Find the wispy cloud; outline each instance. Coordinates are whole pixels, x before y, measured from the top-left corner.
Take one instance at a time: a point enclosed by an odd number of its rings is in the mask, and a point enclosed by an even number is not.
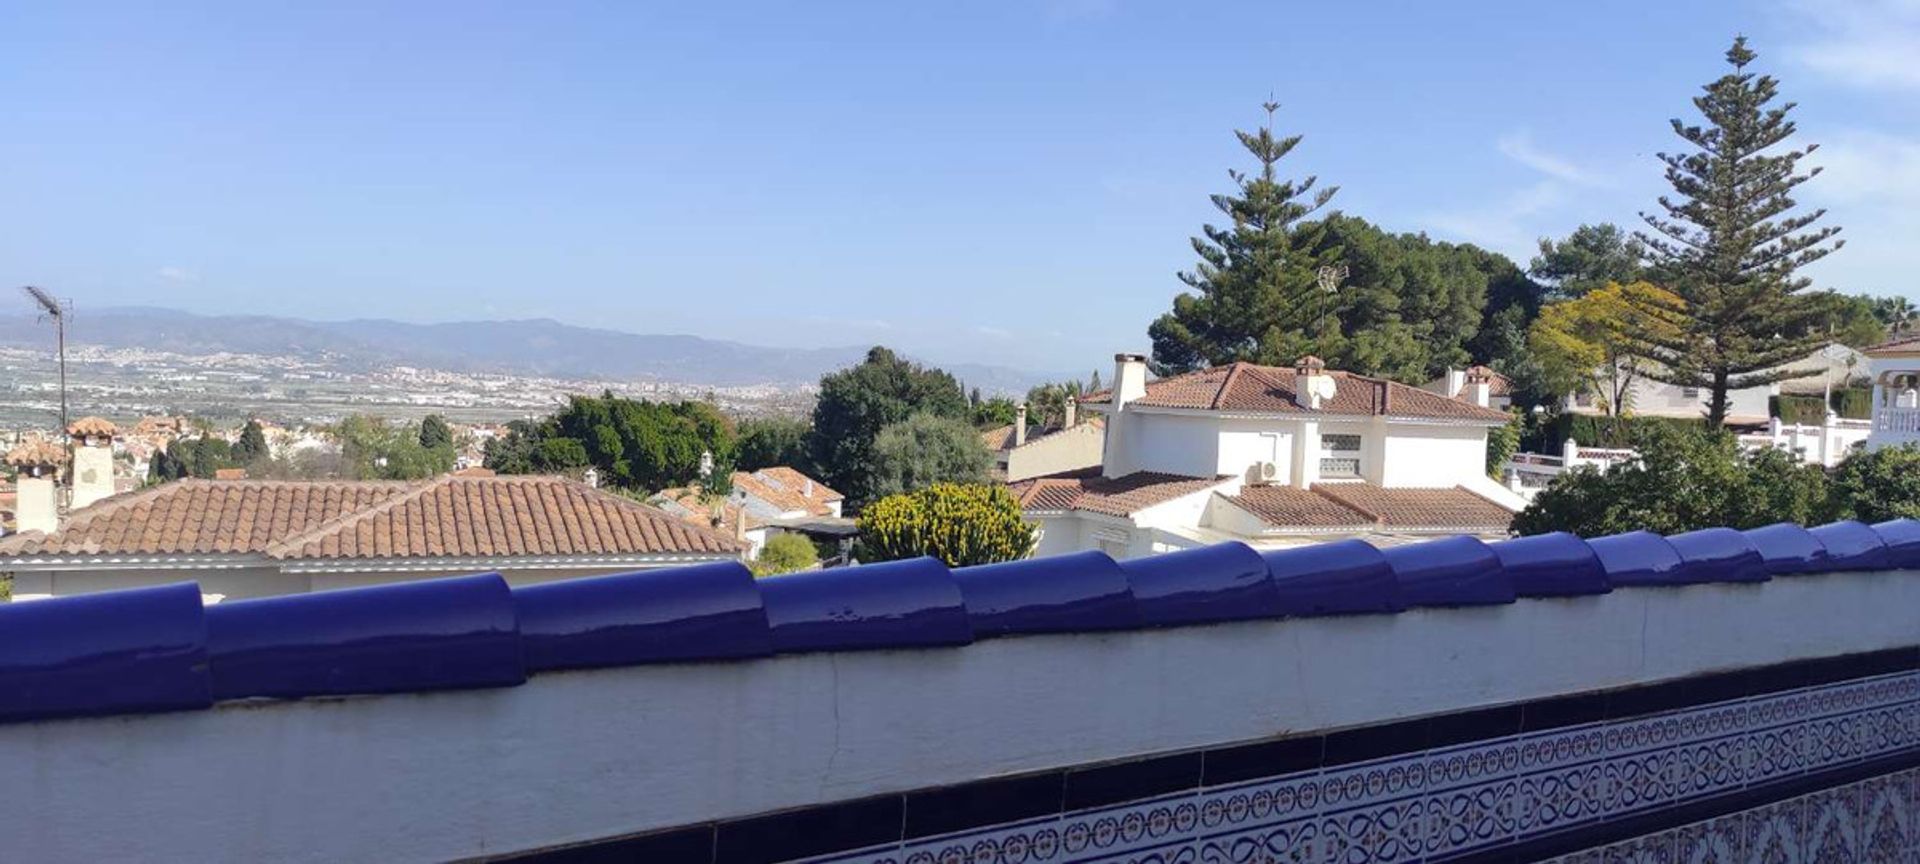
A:
[[[159,268],[156,274],[161,280],[177,284],[188,284],[200,281],[198,273],[188,269],[176,266],[164,266]]]
[[[1790,50],[1790,57],[1806,67],[1844,85],[1874,89],[1920,90],[1920,0],[1790,0],[1787,7],[1801,18],[1812,38]]]
[[[1439,234],[1467,241],[1508,255],[1523,264],[1533,252],[1539,236],[1539,217],[1567,202],[1570,196],[1565,184],[1553,179],[1545,179],[1520,188],[1485,206],[1431,214],[1426,220]]]
[[[972,329],[974,333],[983,336],[996,339],[1008,339],[1012,338],[1013,334],[1009,329],[986,325],[975,325]]]
[[[1498,151],[1503,155],[1550,178],[1581,186],[1599,186],[1604,182],[1599,174],[1577,165],[1565,158],[1549,152],[1536,145],[1528,131],[1520,130],[1502,136],[1496,143]]]

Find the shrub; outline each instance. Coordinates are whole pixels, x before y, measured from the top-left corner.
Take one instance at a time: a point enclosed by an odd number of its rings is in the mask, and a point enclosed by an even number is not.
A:
[[[864,508],[858,520],[861,537],[856,555],[865,562],[889,561],[931,555],[953,567],[1023,559],[1032,553],[1036,539],[1034,528],[1024,520],[1019,505],[1005,487],[997,485],[940,483],[918,491],[884,497]]]
[[[794,572],[813,568],[820,562],[814,544],[801,534],[789,533],[779,533],[769,538],[750,567],[755,576],[761,577]]]

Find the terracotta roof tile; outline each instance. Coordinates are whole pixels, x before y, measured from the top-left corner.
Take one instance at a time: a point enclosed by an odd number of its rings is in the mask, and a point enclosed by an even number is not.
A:
[[[53,466],[63,465],[70,461],[70,454],[65,446],[50,439],[30,438],[20,442],[5,454],[5,463],[18,467]]]
[[[1100,477],[1098,467],[1020,481],[1009,486],[1024,510],[1077,510],[1121,516],[1215,486],[1224,481],[1222,477],[1206,478],[1156,472],[1138,472],[1115,478]]]
[[[93,436],[104,437],[113,437],[119,433],[119,429],[115,424],[103,418],[95,416],[87,416],[71,422],[67,427],[68,434],[77,437]]]
[[[845,500],[842,494],[790,467],[774,466],[751,472],[734,472],[732,482],[735,490],[767,502],[783,512],[801,511],[813,516],[829,516],[832,512],[829,504]]]
[[[587,554],[736,554],[737,544],[719,533],[688,526],[651,507],[559,477],[446,477],[424,482],[330,482],[185,480],[115,497],[83,509],[55,534],[28,533],[0,539],[0,555],[71,554],[198,554],[249,553],[284,559],[392,557],[486,557]]]
[[[1283,486],[1249,486],[1228,500],[1276,527],[1379,529],[1440,529],[1492,533],[1505,532],[1514,514],[1506,508],[1463,487],[1441,488],[1384,488],[1367,482],[1315,484],[1310,491]]]
[[[1338,371],[1325,372],[1336,380],[1335,394],[1315,412],[1296,403],[1295,370],[1241,362],[1157,380],[1146,385],[1146,394],[1133,404],[1152,407],[1268,413],[1314,413],[1416,417],[1505,423],[1506,413],[1424,391],[1401,383]],[[1111,403],[1111,390],[1083,396],[1082,403]]]

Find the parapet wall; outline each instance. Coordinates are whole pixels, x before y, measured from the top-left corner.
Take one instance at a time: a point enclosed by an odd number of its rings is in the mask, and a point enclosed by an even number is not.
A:
[[[1240,783],[1279,784],[1467,747],[1494,747],[1660,726],[1661,718],[1738,716],[1668,742],[1740,741],[1732,790],[1914,757],[1920,717],[1920,522],[1577,539],[1562,534],[1489,544],[1463,538],[1386,550],[1348,542],[1260,555],[1235,544],[1116,563],[1096,553],[952,571],[926,560],[754,580],[732,563],[510,589],[492,575],[200,607],[191,585],[60,599],[0,609],[0,779],[0,837],[19,860],[433,861],[527,853],[532,861],[601,852],[637,860],[768,861],[844,852],[899,862],[951,832],[1008,831],[1042,815],[1065,830],[1074,813],[1131,806],[1137,834],[1115,821],[1104,846],[1089,816],[1078,848],[1028,831],[1019,860],[1061,861],[1226,843],[1196,819]],[[1545,794],[1525,780],[1551,760],[1516,758],[1507,804],[1487,804],[1490,835],[1445,842],[1438,792],[1381,791],[1381,802],[1422,802],[1389,837],[1413,852],[1374,860],[1442,860],[1610,821],[1601,802],[1582,818],[1522,824]],[[1810,731],[1790,745],[1798,760],[1777,777],[1754,773],[1761,740],[1783,728],[1830,728],[1845,714],[1846,753],[1823,758]],[[1718,801],[1727,780],[1660,800]],[[1302,822],[1340,817],[1325,799]],[[1630,790],[1630,781],[1601,779],[1593,789]],[[1678,780],[1682,755],[1657,772]]]

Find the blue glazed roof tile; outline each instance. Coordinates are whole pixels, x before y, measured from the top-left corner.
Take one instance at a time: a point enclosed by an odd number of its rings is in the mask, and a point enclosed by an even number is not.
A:
[[[1517,594],[1522,597],[1570,596],[1606,593],[1611,589],[1605,571],[1591,549],[1579,538],[1564,531],[1495,542],[1489,544],[1512,579]]]
[[[1902,518],[1876,523],[1871,526],[1888,545],[1889,565],[1900,568],[1920,568],[1920,521]]]
[[[1513,603],[1516,597],[1513,581],[1492,549],[1477,538],[1461,536],[1391,547],[1381,550],[1399,583],[1402,600],[1409,606],[1457,606]]]
[[[1403,611],[1405,607],[1392,569],[1378,548],[1359,540],[1345,540],[1265,552],[1260,556],[1266,564],[1283,613],[1292,616],[1310,616],[1355,613],[1383,613]]]
[[[1710,528],[1668,536],[1667,540],[1686,564],[1681,581],[1691,583],[1726,582],[1757,582],[1769,579],[1767,565],[1760,553],[1743,533],[1730,528]]]
[[[1891,557],[1887,544],[1873,528],[1857,521],[1841,521],[1809,529],[1809,533],[1820,541],[1827,551],[1826,570],[1880,570],[1889,568]]]
[[[979,637],[1022,633],[1111,630],[1137,628],[1143,623],[1125,573],[1108,555],[1094,550],[1071,554],[963,568],[953,572],[972,620],[974,634]]]
[[[502,576],[490,573],[221,603],[207,609],[208,652],[215,698],[293,697],[434,690],[515,685],[526,679],[513,599]]]
[[[1128,578],[1144,624],[1151,626],[1168,626],[1279,617],[1283,610],[1266,563],[1248,545],[1231,542],[1131,559],[1119,563]]]
[[[958,587],[948,568],[935,558],[923,558],[803,572],[766,578],[759,583],[775,651],[793,652],[963,645],[973,641],[973,631]]]
[[[55,717],[204,708],[213,704],[207,673],[207,630],[198,587],[193,582],[50,599],[0,604],[0,721],[36,720]]]
[[[1784,522],[1747,530],[1743,533],[1761,555],[1768,572],[1773,575],[1786,575],[1824,572],[1829,569],[1829,552],[1819,537],[1795,523]]]
[[[1600,561],[1612,586],[1653,586],[1678,584],[1684,580],[1685,561],[1666,539],[1650,531],[1637,531],[1587,540],[1588,544]]]
[[[604,576],[552,581],[512,589],[528,671],[625,665],[668,661],[729,659],[765,656],[773,652],[768,622],[753,575],[743,564],[731,561]]]

